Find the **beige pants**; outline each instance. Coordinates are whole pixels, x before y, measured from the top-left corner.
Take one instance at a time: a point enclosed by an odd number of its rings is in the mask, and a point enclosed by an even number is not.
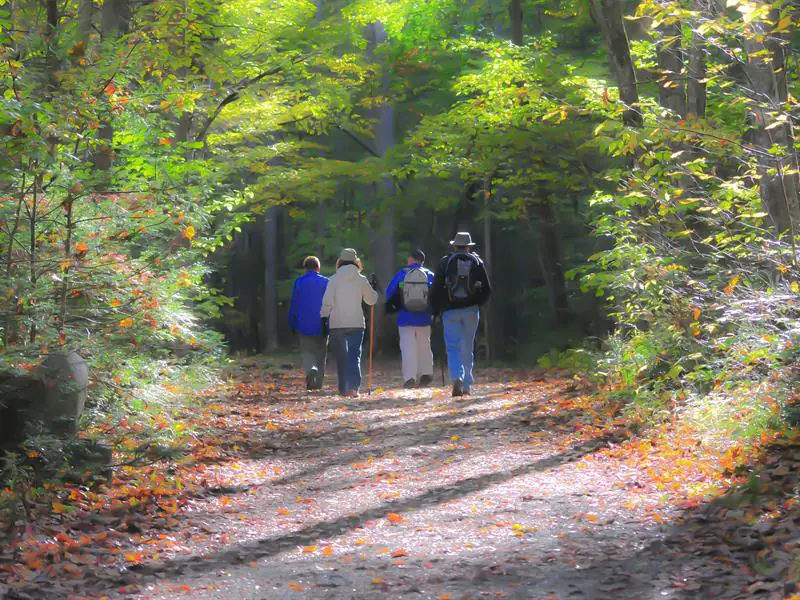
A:
[[[399,331],[399,340],[402,358],[402,373],[404,381],[413,379],[418,382],[420,377],[424,375],[433,376],[433,355],[430,342],[431,332],[431,326],[400,326]]]

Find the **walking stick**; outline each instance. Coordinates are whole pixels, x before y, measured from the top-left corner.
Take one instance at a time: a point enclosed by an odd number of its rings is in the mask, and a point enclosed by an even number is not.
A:
[[[373,356],[374,330],[374,323],[375,305],[373,304],[370,309],[370,332],[369,359],[368,382],[368,395],[371,395],[372,391]]]

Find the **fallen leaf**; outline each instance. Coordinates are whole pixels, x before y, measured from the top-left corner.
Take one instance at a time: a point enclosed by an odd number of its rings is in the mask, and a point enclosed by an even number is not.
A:
[[[397,558],[407,556],[407,552],[405,549],[401,549],[391,553],[391,557],[393,558]]]
[[[404,518],[404,517],[396,513],[391,512],[387,514],[387,519],[392,523],[396,524],[403,523],[405,519]]]

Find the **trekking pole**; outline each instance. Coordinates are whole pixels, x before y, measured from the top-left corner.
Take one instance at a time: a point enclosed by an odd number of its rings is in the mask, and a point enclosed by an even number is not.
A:
[[[368,381],[368,395],[371,395],[372,391],[373,356],[374,330],[374,323],[375,305],[373,304],[370,309],[370,331],[369,358]]]

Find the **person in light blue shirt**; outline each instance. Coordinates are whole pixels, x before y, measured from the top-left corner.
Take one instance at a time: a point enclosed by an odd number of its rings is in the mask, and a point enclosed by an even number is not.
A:
[[[307,390],[318,390],[322,388],[327,354],[328,332],[324,330],[320,315],[323,297],[328,285],[328,278],[320,275],[320,260],[314,256],[308,256],[303,263],[306,273],[295,280],[293,288],[288,318],[289,326],[293,333],[298,333],[302,355],[303,368],[305,373]]]
[[[431,385],[433,377],[433,355],[430,344],[432,315],[428,295],[435,276],[430,270],[424,268],[425,253],[418,249],[410,253],[406,266],[397,273],[389,284],[386,291],[386,313],[398,312],[397,320],[402,360],[402,373],[406,388]]]

